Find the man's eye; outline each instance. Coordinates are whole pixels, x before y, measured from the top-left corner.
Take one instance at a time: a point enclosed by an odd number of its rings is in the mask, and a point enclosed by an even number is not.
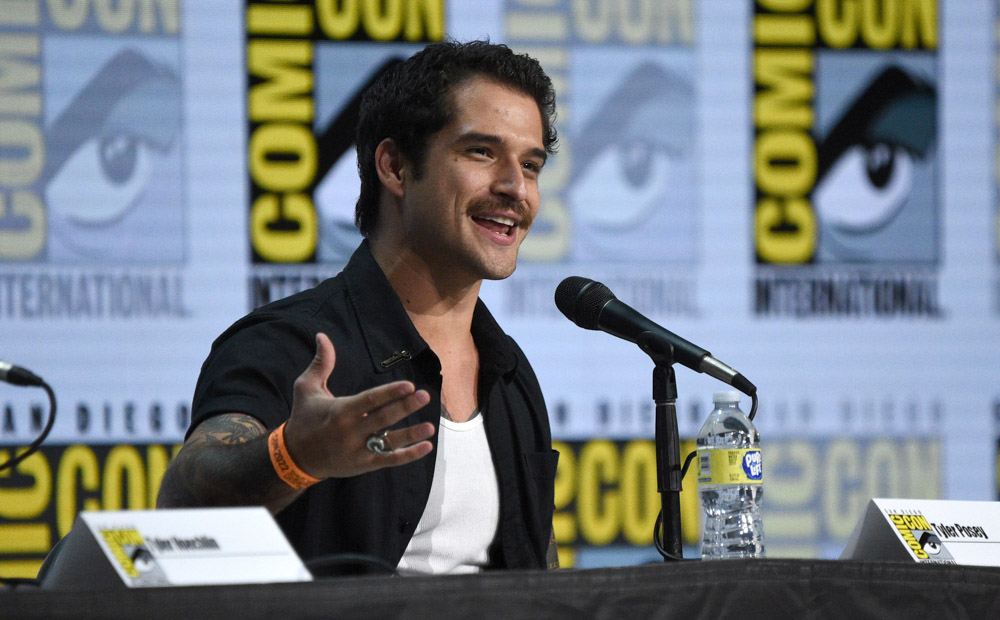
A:
[[[489,150],[485,147],[470,147],[469,152],[476,155],[485,156],[489,156]]]
[[[540,173],[541,168],[542,170],[542,165],[532,161],[523,163],[523,168],[536,174]]]

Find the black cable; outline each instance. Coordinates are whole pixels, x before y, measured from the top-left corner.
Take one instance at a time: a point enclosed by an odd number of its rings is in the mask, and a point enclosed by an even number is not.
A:
[[[751,409],[748,416],[749,420],[752,421],[756,414],[758,406],[758,399],[756,391],[750,394],[752,404]]]
[[[681,475],[682,482],[684,478],[692,461],[698,452],[695,450],[690,452],[686,458],[682,468]]]
[[[396,567],[383,559],[375,556],[363,554],[349,553],[334,554],[321,556],[309,560],[304,563],[311,573],[313,570],[348,565],[357,565],[375,567],[382,570],[378,571],[388,574],[397,575]]]
[[[661,540],[662,508],[658,513],[654,525],[653,538],[654,544],[658,552],[666,559],[677,561],[684,561],[695,560],[695,558],[686,558],[675,556],[664,548]],[[693,451],[688,454],[681,471],[681,482],[684,479],[691,463],[697,452]]]
[[[13,456],[0,466],[0,471],[14,467],[37,451],[50,432],[54,424],[57,406],[55,394],[49,385],[32,373],[18,367],[6,368],[7,372],[14,371],[14,381],[10,381],[11,376],[7,375],[6,380],[15,385],[36,385],[43,388],[47,393],[50,405],[48,419],[45,426],[39,436],[20,454]],[[38,579],[29,578],[0,577],[0,584],[4,584],[6,587],[15,588],[19,586],[27,586],[40,587],[41,583]]]
[[[662,542],[660,534],[662,519],[662,509],[658,514],[654,526],[654,534],[653,536],[654,544],[658,552],[666,559],[677,561],[697,561],[697,558],[686,558],[675,556],[664,548]]]
[[[51,387],[46,383],[39,379],[38,385],[44,389],[48,395],[50,406],[48,420],[40,435],[20,454],[11,458],[6,462],[0,465],[0,471],[14,467],[36,451],[49,434],[54,424],[57,408],[55,395]]]

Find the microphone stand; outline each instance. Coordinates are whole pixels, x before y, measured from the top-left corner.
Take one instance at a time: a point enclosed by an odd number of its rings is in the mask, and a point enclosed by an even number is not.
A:
[[[652,377],[652,395],[655,405],[655,436],[658,490],[661,496],[664,561],[683,559],[681,524],[680,495],[682,484],[679,438],[676,410],[677,389],[674,370],[673,346],[653,332],[643,332],[637,339],[638,346],[650,356],[655,365]]]

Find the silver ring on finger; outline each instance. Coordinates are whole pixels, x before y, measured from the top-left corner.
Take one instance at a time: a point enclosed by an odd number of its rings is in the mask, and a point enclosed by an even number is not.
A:
[[[387,437],[388,429],[383,429],[369,436],[366,441],[366,446],[368,450],[374,454],[379,455],[388,454],[393,452],[394,448]]]

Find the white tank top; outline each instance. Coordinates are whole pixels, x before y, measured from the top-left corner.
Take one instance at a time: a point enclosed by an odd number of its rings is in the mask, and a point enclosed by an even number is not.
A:
[[[483,415],[476,415],[468,421],[461,423],[441,418],[435,459],[435,469],[427,504],[414,533],[398,565],[400,574],[437,574],[478,572],[488,564],[488,549],[494,538],[499,522],[499,489],[485,431]]]

